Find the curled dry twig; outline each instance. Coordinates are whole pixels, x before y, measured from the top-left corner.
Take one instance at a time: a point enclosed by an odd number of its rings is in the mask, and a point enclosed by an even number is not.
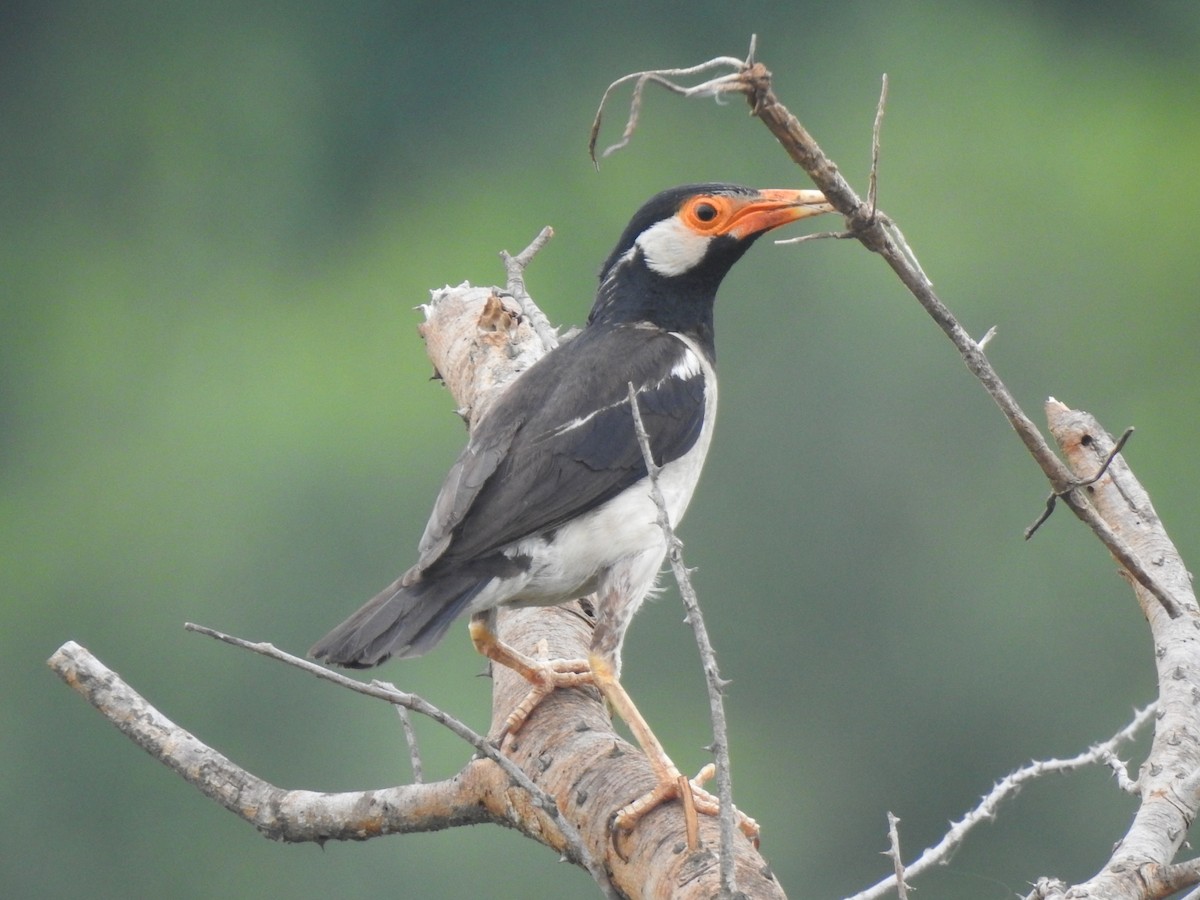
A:
[[[603,113],[611,95],[618,89],[630,82],[634,83],[629,116],[621,139],[601,152],[602,159],[628,146],[638,123],[644,90],[647,84],[656,84],[685,97],[713,97],[718,99],[731,90],[735,90],[740,77],[740,71],[747,63],[734,57],[716,57],[698,65],[688,67],[651,70],[628,74],[614,81],[604,92],[591,129],[588,148],[591,159],[598,166],[596,147],[602,122]],[[735,70],[689,87],[679,84],[674,80],[723,68]],[[747,59],[753,60],[756,40],[752,37]]]

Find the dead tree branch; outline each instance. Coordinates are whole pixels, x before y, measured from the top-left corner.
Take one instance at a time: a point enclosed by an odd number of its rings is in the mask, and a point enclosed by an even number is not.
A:
[[[277,650],[192,626],[196,630],[281,660],[356,691],[436,718],[474,747],[479,755],[446,781],[334,794],[278,788],[247,772],[163,716],[83,648],[68,642],[49,659],[52,668],[125,734],[204,793],[276,841],[364,840],[375,836],[490,822],[515,828],[589,871],[606,897],[678,898],[723,896],[722,884],[736,884],[747,896],[782,899],[783,891],[755,847],[739,831],[732,839],[733,873],[723,873],[716,849],[721,843],[720,824],[710,816],[699,816],[697,840],[690,843],[679,804],[670,802],[646,815],[616,851],[609,826],[610,816],[655,785],[655,776],[645,755],[618,735],[597,691],[590,689],[557,690],[539,705],[514,739],[506,741],[502,750],[422,699],[380,682],[362,683]],[[470,428],[510,381],[555,345],[558,337],[524,290],[523,269],[550,232],[544,231],[532,246],[514,258],[505,254],[507,289],[462,286],[434,291],[420,330],[435,367]],[[523,651],[559,658],[586,657],[594,624],[586,602],[559,607],[502,610],[497,626],[501,639]],[[493,672],[492,741],[529,687],[518,674],[499,667]]]
[[[1172,619],[1139,581],[1129,578],[1152,632],[1159,691],[1156,728],[1150,752],[1135,782],[1129,784],[1141,801],[1131,826],[1102,870],[1090,880],[1069,890],[1042,889],[1041,898],[1161,898],[1200,882],[1200,860],[1172,864],[1200,808],[1200,724],[1195,713],[1200,692],[1200,672],[1196,636],[1200,623],[1192,611],[1197,607],[1189,574],[1144,489],[1120,454],[1115,454],[1116,443],[1090,414],[1073,410],[1052,398],[1045,403],[1049,428],[1077,479],[1084,484],[1097,513],[1156,571],[1156,577],[1177,597],[1183,598],[1188,615]]]
[[[387,833],[416,832],[487,821],[502,807],[508,780],[497,768],[477,759],[455,778],[444,782],[335,794],[280,789],[246,771],[168,719],[82,646],[68,641],[48,661],[54,671],[131,740],[204,794],[254,826],[266,837],[285,842],[360,840]]]

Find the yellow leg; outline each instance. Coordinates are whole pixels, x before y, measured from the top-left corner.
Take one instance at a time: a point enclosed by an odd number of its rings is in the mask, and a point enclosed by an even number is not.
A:
[[[519,731],[538,704],[558,687],[576,687],[594,683],[588,661],[584,659],[569,660],[565,659],[543,660],[526,655],[500,640],[482,616],[471,618],[469,625],[470,635],[478,652],[494,662],[513,670],[530,682],[531,687],[529,692],[506,719],[501,738]]]
[[[697,849],[698,831],[695,819],[696,812],[717,816],[721,810],[718,798],[703,790],[701,785],[716,773],[712,763],[704,767],[695,779],[688,779],[680,773],[616,676],[611,664],[605,657],[594,653],[589,660],[593,679],[615,713],[625,721],[650,762],[658,783],[651,791],[619,810],[614,818],[614,828],[619,832],[631,832],[639,820],[662,803],[679,798],[684,805],[690,849]],[[738,824],[743,833],[757,844],[760,829],[754,819],[737,812]]]
[[[715,773],[715,766],[707,764],[693,780],[681,774],[620,682],[608,657],[595,651],[586,659],[538,659],[522,653],[499,639],[484,615],[471,618],[469,625],[472,640],[478,652],[494,662],[515,671],[531,683],[530,691],[506,719],[501,738],[519,731],[538,704],[557,688],[594,684],[599,689],[614,713],[624,720],[649,761],[657,781],[656,787],[619,810],[612,821],[616,833],[629,833],[644,816],[665,802],[679,798],[684,806],[689,848],[698,848],[697,812],[715,816],[720,812],[719,799],[701,788]],[[760,828],[752,818],[737,811],[739,829],[757,845]]]

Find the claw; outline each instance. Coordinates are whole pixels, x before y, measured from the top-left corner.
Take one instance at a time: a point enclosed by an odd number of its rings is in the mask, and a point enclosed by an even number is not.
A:
[[[554,660],[536,660],[528,673],[523,673],[531,685],[529,692],[506,718],[500,739],[519,731],[539,704],[557,688],[589,685],[593,683],[587,660],[580,659],[574,660],[558,659]]]
[[[630,834],[642,818],[659,806],[671,800],[679,799],[684,807],[689,849],[694,850],[699,848],[697,813],[715,816],[720,814],[719,799],[702,788],[703,783],[711,779],[715,773],[715,766],[710,763],[703,767],[695,778],[689,780],[677,771],[662,780],[650,791],[625,806],[616,813],[612,820],[614,833]],[[759,824],[752,818],[739,811],[735,810],[739,830],[758,848],[760,837]]]
[[[615,713],[626,722],[648,759],[658,782],[655,788],[618,810],[611,819],[614,847],[622,858],[626,858],[620,845],[622,836],[627,836],[644,816],[668,800],[679,799],[683,805],[689,849],[696,850],[700,845],[698,814],[717,816],[721,812],[718,798],[704,790],[702,784],[713,777],[717,768],[711,763],[703,767],[695,778],[689,780],[679,772],[617,678],[615,665],[612,659],[596,652],[588,659],[545,659],[548,651],[543,641],[535,649],[536,656],[529,656],[500,641],[484,617],[476,616],[470,621],[471,637],[478,651],[493,661],[517,672],[531,684],[530,690],[506,719],[500,737],[500,743],[520,730],[540,703],[557,688],[592,685],[598,688]],[[735,810],[739,830],[758,847],[759,827],[755,820]]]

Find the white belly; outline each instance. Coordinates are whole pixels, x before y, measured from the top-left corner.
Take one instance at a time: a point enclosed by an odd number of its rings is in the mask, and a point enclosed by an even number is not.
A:
[[[505,554],[530,558],[530,570],[519,582],[494,583],[481,591],[471,606],[475,612],[501,604],[526,605],[556,605],[594,592],[605,578],[618,574],[629,595],[624,599],[634,610],[655,582],[667,549],[648,477],[592,511],[553,530],[547,536],[534,535],[516,542]],[[702,368],[705,386],[705,409],[701,432],[688,452],[660,469],[658,481],[673,529],[684,515],[698,481],[712,437],[717,402],[715,372],[702,354],[687,337],[674,335],[689,347],[689,361]]]

